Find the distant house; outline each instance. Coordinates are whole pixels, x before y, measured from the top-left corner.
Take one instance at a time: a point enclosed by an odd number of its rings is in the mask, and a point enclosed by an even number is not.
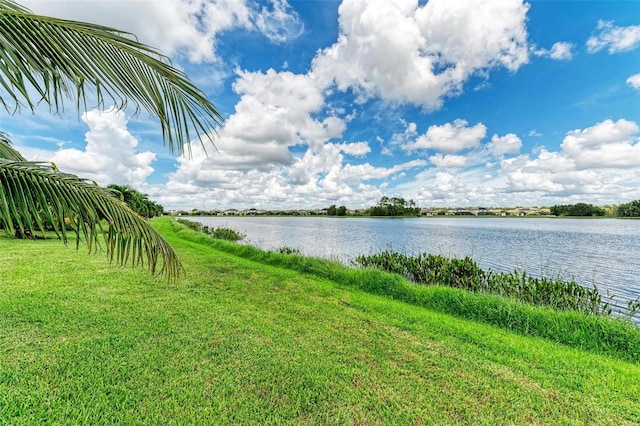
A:
[[[228,209],[224,211],[224,215],[230,216],[234,216],[239,215],[240,212],[236,209]]]
[[[434,215],[434,211],[431,209],[427,209],[425,208],[420,210],[420,215],[425,216],[432,216]]]
[[[478,207],[470,212],[472,213],[472,214],[477,216],[490,215],[492,214],[490,210],[484,207]]]

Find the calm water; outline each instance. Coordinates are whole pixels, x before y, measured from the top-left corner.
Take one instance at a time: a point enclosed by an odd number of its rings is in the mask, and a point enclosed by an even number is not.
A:
[[[303,217],[196,217],[192,219],[212,227],[224,226],[246,234],[246,243],[268,250],[285,246],[298,249],[306,255],[337,259],[347,264],[360,254],[371,254],[389,249],[408,254],[429,253],[455,257],[471,256],[484,270],[504,271],[525,270],[530,274],[569,279],[590,287],[595,283],[603,294],[608,290],[619,298],[634,299],[640,296],[640,220],[598,219],[504,218],[418,218],[398,219]]]

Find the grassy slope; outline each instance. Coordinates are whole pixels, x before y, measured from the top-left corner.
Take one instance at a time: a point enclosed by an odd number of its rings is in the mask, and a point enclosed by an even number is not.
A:
[[[513,333],[339,286],[323,278],[254,263],[177,237],[166,220],[156,223],[181,255],[189,273],[178,285],[150,278],[144,270],[109,267],[103,256],[88,256],[53,241],[0,241],[0,423],[20,424],[49,423],[147,423],[151,424],[222,423],[323,423],[327,424],[430,423],[563,423],[632,424],[640,419],[640,365]]]

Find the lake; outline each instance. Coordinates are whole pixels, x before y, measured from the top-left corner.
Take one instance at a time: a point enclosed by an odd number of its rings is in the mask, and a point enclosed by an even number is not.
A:
[[[348,264],[359,255],[376,253],[385,250],[392,250],[410,255],[421,253],[439,254],[449,257],[471,257],[485,270],[512,272],[515,268],[536,276],[557,277],[591,287],[595,284],[605,295],[607,290],[617,298],[634,299],[640,296],[640,221],[615,219],[529,218],[466,217],[402,218],[376,218],[216,216],[212,217],[187,217],[211,227],[229,227],[246,235],[245,243],[268,250],[286,247],[299,249],[304,255],[334,259]]]

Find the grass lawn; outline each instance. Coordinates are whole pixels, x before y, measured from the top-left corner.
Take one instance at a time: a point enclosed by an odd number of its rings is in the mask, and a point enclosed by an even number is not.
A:
[[[0,240],[0,424],[312,424],[613,424],[636,424],[640,422],[640,365],[634,363],[469,321],[345,287],[321,277],[258,263],[179,238],[167,218],[154,223],[180,254],[188,273],[177,285],[150,277],[144,269],[110,267],[104,255],[90,255],[54,240],[37,241]]]

